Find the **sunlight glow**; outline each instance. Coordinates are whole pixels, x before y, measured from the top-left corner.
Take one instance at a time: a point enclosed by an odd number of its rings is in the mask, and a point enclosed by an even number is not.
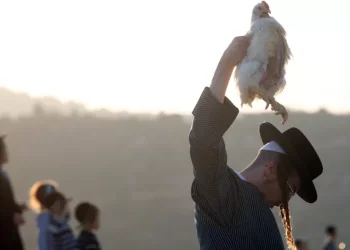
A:
[[[338,247],[338,248],[342,250],[345,249],[346,246],[345,243],[341,242]]]
[[[249,29],[251,9],[258,1],[219,0],[215,1],[187,0],[172,1],[168,0],[133,1],[111,0],[102,1],[82,0],[69,1],[20,0],[16,1],[0,1],[0,86],[27,92],[33,95],[52,95],[64,100],[74,99],[88,104],[89,108],[105,107],[118,110],[190,112],[204,87],[209,85],[220,56],[234,36],[243,35]],[[268,0],[273,15],[287,30],[289,43],[294,56],[287,68],[287,86],[284,92],[276,99],[288,107],[310,111],[325,107],[335,112],[350,111],[349,86],[347,75],[350,50],[346,49],[350,43],[347,24],[349,1],[334,0],[331,5],[314,0],[306,1],[298,0],[285,2]],[[235,103],[239,103],[238,94],[232,81],[227,95]],[[263,105],[259,106],[253,111],[263,111]],[[251,112],[250,108],[246,107],[241,110]]]

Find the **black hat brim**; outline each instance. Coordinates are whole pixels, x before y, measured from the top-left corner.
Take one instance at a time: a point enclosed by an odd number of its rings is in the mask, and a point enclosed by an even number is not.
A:
[[[317,199],[317,192],[314,184],[312,179],[308,178],[308,174],[307,167],[294,149],[289,141],[275,126],[267,122],[265,122],[260,125],[259,130],[261,139],[264,144],[274,141],[282,148],[291,162],[295,168],[300,178],[301,184],[299,189],[297,193],[300,198],[309,203],[314,203]]]

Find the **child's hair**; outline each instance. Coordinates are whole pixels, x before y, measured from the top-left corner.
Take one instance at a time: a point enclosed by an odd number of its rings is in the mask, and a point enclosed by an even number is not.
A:
[[[29,191],[29,202],[30,206],[34,211],[39,212],[43,210],[47,210],[49,208],[46,203],[46,201],[50,194],[57,192],[58,186],[56,182],[52,180],[42,180],[44,181],[39,181],[33,184]]]
[[[94,205],[88,202],[83,202],[79,204],[78,204],[75,210],[75,216],[77,220],[81,225],[94,222],[99,212],[99,209]]]
[[[326,234],[333,236],[335,235],[336,231],[336,227],[332,225],[328,225],[326,228],[325,233],[326,231]]]
[[[61,192],[55,191],[51,193],[45,198],[43,205],[48,209],[49,209],[58,201],[60,204],[60,209],[63,209],[67,203],[68,201],[68,200]]]

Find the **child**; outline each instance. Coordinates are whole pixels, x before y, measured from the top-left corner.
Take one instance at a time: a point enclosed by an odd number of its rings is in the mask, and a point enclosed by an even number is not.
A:
[[[99,243],[96,236],[93,232],[99,229],[100,225],[100,221],[99,217],[100,213],[98,208],[93,204],[86,202],[84,202],[79,204],[76,208],[75,212],[75,216],[80,225],[81,230],[80,234],[77,239],[76,244],[76,250],[87,250],[89,249],[94,250],[101,250]]]
[[[34,184],[30,190],[30,202],[31,208],[39,213],[37,220],[37,224],[39,232],[39,250],[64,250],[73,249],[74,245],[74,238],[73,233],[68,223],[69,216],[67,200],[62,193],[58,192],[56,183],[50,180],[46,181],[41,181]]]
[[[45,202],[46,198],[53,192],[56,192],[58,187],[56,182],[49,180],[45,180],[43,181],[39,181],[34,184],[30,189],[29,194],[29,202],[31,209],[38,213],[37,219],[38,235],[38,250],[52,250],[52,240],[49,236],[48,230],[50,218],[50,215],[48,207],[46,207]]]
[[[65,197],[62,193],[58,192],[53,192],[46,198],[45,202],[45,206],[49,208],[50,216],[49,226],[48,230],[49,234],[52,239],[52,243],[53,247],[52,249],[57,250],[73,250],[75,245],[75,239],[71,228],[68,222],[69,220],[69,214],[68,203],[70,200]]]

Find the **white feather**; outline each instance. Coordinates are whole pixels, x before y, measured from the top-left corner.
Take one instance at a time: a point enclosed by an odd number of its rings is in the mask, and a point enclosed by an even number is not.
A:
[[[283,66],[281,79],[278,80],[278,84],[268,89],[262,88],[259,84],[267,68],[270,57],[276,56],[279,43],[282,39],[285,52],[285,56],[283,64],[285,64],[289,59],[291,54],[285,36],[286,34],[284,29],[274,18],[270,17],[268,18],[260,18],[253,22],[249,31],[248,34],[251,38],[250,44],[247,50],[247,55],[236,68],[235,75],[237,86],[240,92],[242,105],[246,104],[250,105],[256,97],[260,98],[268,96],[273,96],[280,90],[282,90],[285,84],[284,73],[284,65]]]

